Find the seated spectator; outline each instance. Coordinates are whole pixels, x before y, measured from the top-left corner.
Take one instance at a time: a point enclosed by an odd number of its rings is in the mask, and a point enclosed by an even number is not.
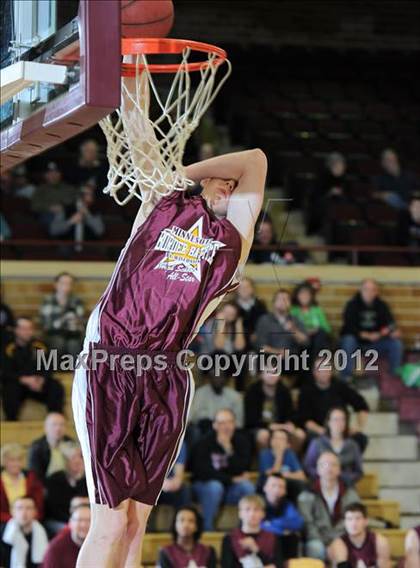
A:
[[[283,265],[292,264],[296,262],[303,262],[305,258],[305,254],[288,251],[281,253],[279,251],[266,249],[257,250],[252,247],[249,257],[249,262],[252,263],[259,264],[268,263],[278,265]],[[274,245],[279,245],[274,229],[273,224],[270,218],[266,216],[257,224],[258,228],[255,235],[254,244],[263,247],[271,247]],[[298,243],[292,242],[284,243],[285,244],[294,245]]]
[[[193,489],[197,499],[201,506],[204,519],[204,531],[213,530],[215,517],[223,500],[229,504],[235,504],[245,495],[254,493],[255,489],[253,483],[249,480],[248,473],[251,461],[251,448],[245,435],[236,430],[235,416],[231,410],[225,409],[217,412],[213,425],[214,430],[196,444],[192,450],[191,463],[191,469],[193,480]]]
[[[192,566],[196,566],[202,568],[216,568],[217,562],[215,550],[212,546],[205,545],[200,542],[203,522],[201,516],[195,508],[185,506],[177,510],[174,520],[172,529],[173,543],[162,548],[159,555],[158,564],[159,568],[176,568]]]
[[[278,539],[272,532],[262,529],[262,524],[265,513],[265,506],[264,501],[259,495],[250,495],[242,498],[239,503],[239,518],[241,522],[241,527],[235,529],[224,537],[222,546],[221,565],[222,568],[239,568],[243,567],[247,568],[280,568],[283,564],[283,559]]]
[[[66,207],[62,206],[58,206],[54,208],[54,214],[49,225],[49,232],[50,236],[64,240],[71,240],[77,243],[89,240],[94,240],[99,238],[105,233],[105,228],[102,216],[99,212],[95,212],[95,189],[90,185],[86,184],[81,189],[80,196],[71,204]]]
[[[3,359],[2,381],[3,385],[3,408],[8,420],[17,420],[19,411],[24,400],[31,398],[46,405],[49,412],[57,412],[62,413],[64,401],[64,389],[60,382],[54,379],[49,371],[40,370],[37,361],[37,351],[46,352],[46,345],[34,337],[34,328],[32,320],[26,317],[20,317],[16,319],[15,334],[15,339],[5,346],[5,355]]]
[[[186,444],[184,441],[181,446],[181,450],[173,467],[166,478],[163,485],[162,491],[160,495],[158,504],[162,504],[171,505],[177,508],[187,505],[191,502],[190,486],[185,484],[185,467],[187,460],[187,449]]]
[[[383,535],[368,530],[368,517],[366,507],[361,503],[354,503],[347,506],[344,511],[344,526],[345,530],[344,534],[334,540],[330,546],[328,552],[329,558],[335,567],[350,568],[357,568],[362,565],[368,567],[373,566],[377,566],[381,568],[391,568],[390,547],[388,541]]]
[[[274,294],[272,312],[262,315],[257,322],[256,333],[256,340],[257,348],[262,350],[266,353],[276,354],[282,356],[286,354],[299,353],[309,342],[309,337],[302,323],[290,313],[290,295],[288,291],[284,289],[280,289]]]
[[[66,419],[62,414],[53,412],[48,414],[44,422],[44,436],[33,441],[29,449],[29,468],[34,472],[41,481],[52,474],[65,468],[65,459],[62,450],[61,444],[72,439],[65,434],[66,428]]]
[[[259,457],[259,481],[258,485],[262,486],[268,476],[274,473],[281,474],[283,478],[288,481],[298,481],[302,482],[306,479],[301,465],[294,451],[290,449],[289,438],[289,433],[281,429],[276,430],[272,430],[270,434],[270,447],[260,450]]]
[[[77,194],[77,190],[63,181],[62,173],[58,166],[55,162],[49,162],[44,173],[44,183],[36,187],[32,197],[32,210],[39,215],[39,219],[44,225],[48,226],[52,219],[57,208],[68,206],[76,202]]]
[[[239,316],[242,318],[246,344],[246,350],[249,351],[254,347],[256,338],[255,333],[256,325],[259,318],[261,316],[267,312],[265,304],[263,301],[256,297],[254,285],[253,281],[249,278],[243,278],[240,282],[236,292],[236,303],[239,308]]]
[[[208,384],[201,386],[195,392],[189,416],[188,438],[193,442],[198,441],[200,436],[211,431],[213,422],[217,412],[223,409],[229,409],[234,413],[236,426],[239,428],[243,428],[243,402],[241,394],[231,387],[226,386],[228,378],[226,372],[221,370],[216,375],[214,364],[204,376],[207,376]]]
[[[84,464],[80,447],[76,442],[62,442],[61,448],[65,461],[65,469],[54,473],[45,479],[45,484],[46,492],[45,503],[46,521],[45,523],[50,533],[55,534],[67,524],[69,518],[70,506],[72,498],[78,496],[87,496],[88,494],[86,482]]]
[[[360,449],[355,440],[349,437],[349,417],[346,409],[338,407],[336,408],[331,408],[328,412],[325,425],[326,433],[319,437],[312,440],[307,451],[304,462],[305,470],[312,479],[315,479],[317,475],[317,462],[320,455],[326,451],[336,454],[340,462],[341,470],[341,478],[347,486],[352,486],[363,476],[362,461]]]
[[[359,349],[364,350],[376,350],[380,356],[386,357],[392,374],[401,365],[403,353],[403,345],[401,339],[401,333],[397,326],[389,306],[379,296],[379,290],[377,282],[372,279],[367,279],[362,282],[360,291],[346,304],[343,317],[343,324],[341,332],[341,347],[345,351],[347,364],[341,373],[341,377],[345,381],[351,380],[354,362],[353,354]]]
[[[310,283],[304,282],[295,288],[292,297],[292,306],[290,310],[291,315],[298,319],[302,323],[310,341],[311,360],[315,359],[321,350],[329,347],[331,343],[330,338],[331,328],[324,311],[317,303],[315,297],[315,292]]]
[[[404,568],[420,568],[420,525],[417,526],[409,530],[406,535],[405,542],[405,561]]]
[[[25,164],[21,164],[12,171],[14,190],[14,195],[22,198],[31,199],[36,189],[35,185],[31,183],[28,179],[27,172]]]
[[[398,236],[398,245],[410,248],[420,248],[420,194],[419,194],[412,197],[409,203],[408,210],[401,211],[397,232]],[[413,265],[420,265],[420,253],[415,254],[410,254],[408,258]]]
[[[382,152],[381,159],[382,173],[374,178],[373,182],[376,192],[374,196],[384,201],[389,205],[397,209],[406,209],[408,205],[411,195],[419,186],[418,182],[414,174],[410,172],[402,170],[398,156],[394,150],[388,148]]]
[[[68,527],[64,528],[61,532],[52,539],[46,552],[42,568],[76,568],[77,559],[80,550],[89,531],[91,519],[90,505],[86,504],[79,504],[71,513]]]
[[[211,353],[224,354],[230,357],[235,356],[239,359],[246,349],[246,341],[242,319],[239,314],[239,307],[233,302],[226,302],[217,309],[215,317],[209,320],[203,327],[201,331],[201,338],[200,353]],[[244,367],[235,378],[235,385],[238,390],[242,390],[246,370]],[[227,373],[234,369],[233,364],[227,371]]]
[[[332,152],[327,156],[324,171],[319,175],[317,184],[310,193],[306,210],[306,217],[307,233],[312,234],[320,231],[324,220],[324,216],[320,215],[320,211],[327,212],[328,208],[332,206],[335,201],[347,199],[351,199],[351,188],[347,173],[347,165],[345,157],[341,154],[337,152]],[[316,202],[316,207],[313,206]]]
[[[86,139],[80,146],[80,150],[77,165],[72,164],[68,171],[66,171],[66,177],[74,186],[78,187],[86,183],[91,183],[99,189],[97,196],[99,198],[103,196],[102,191],[107,186],[107,169],[106,165],[101,159],[99,153],[99,146],[96,140],[92,139]]]
[[[265,530],[274,534],[279,538],[284,559],[294,558],[298,556],[299,535],[295,533],[300,532],[303,528],[304,523],[301,515],[293,503],[287,497],[287,485],[286,480],[281,473],[270,473],[267,477],[263,487],[264,498],[266,506],[265,511],[265,518],[261,526]]]
[[[19,498],[26,496],[32,498],[36,506],[37,518],[42,519],[44,510],[44,491],[41,483],[36,476],[34,472],[23,470],[24,465],[25,453],[23,448],[19,444],[11,443],[2,446],[1,455],[0,496],[0,522],[3,523],[8,521],[11,517],[11,505]]]
[[[58,357],[69,355],[76,357],[80,353],[82,346],[82,335],[84,328],[84,307],[81,299],[73,294],[74,277],[70,274],[66,272],[62,272],[55,277],[54,282],[54,292],[44,297],[39,313],[40,317],[40,323],[44,333],[49,348],[58,351]]]
[[[41,568],[42,564],[48,545],[48,538],[45,530],[41,523],[36,520],[37,511],[35,502],[32,497],[24,495],[15,499],[12,508],[12,516],[1,529],[0,534],[0,566],[3,568]]]
[[[304,438],[304,433],[300,429],[296,428],[292,420],[294,412],[292,399],[289,389],[283,385],[279,370],[271,367],[268,363],[264,363],[258,380],[250,384],[245,393],[244,399],[245,419],[245,426],[247,430],[251,430],[254,434],[259,447],[267,447],[270,439],[270,431],[282,429],[299,438]]]
[[[364,398],[355,390],[344,383],[333,378],[332,366],[326,365],[324,359],[317,359],[314,363],[312,370],[313,379],[301,388],[298,403],[298,418],[310,438],[325,435],[327,431],[325,425],[328,413],[332,408],[350,406],[356,414],[357,423],[350,433],[352,438],[356,440],[363,453],[368,443],[367,436],[363,433],[368,417],[369,408]]]
[[[339,460],[335,454],[330,452],[324,452],[319,458],[317,464],[317,471],[319,479],[315,482],[311,490],[303,491],[298,498],[298,505],[305,522],[305,555],[325,561],[328,547],[335,538],[341,534],[344,525],[342,512],[347,505],[361,501],[353,488],[346,488],[340,477],[341,472]]]

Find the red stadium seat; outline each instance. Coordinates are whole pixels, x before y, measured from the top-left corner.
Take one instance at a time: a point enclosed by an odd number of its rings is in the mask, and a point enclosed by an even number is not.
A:
[[[363,222],[364,219],[360,207],[357,205],[346,203],[339,203],[332,203],[328,210],[328,216],[333,222],[343,224],[354,224]]]

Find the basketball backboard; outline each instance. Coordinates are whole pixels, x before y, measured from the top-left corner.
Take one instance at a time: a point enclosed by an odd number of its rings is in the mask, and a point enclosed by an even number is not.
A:
[[[35,67],[39,75],[35,82],[28,81],[29,86],[16,94],[1,107],[1,169],[8,169],[76,135],[95,124],[119,106],[121,77],[120,71],[121,57],[120,0],[23,0],[3,0],[1,4],[2,14],[2,70],[9,69],[12,64],[18,61],[41,63],[59,67],[66,65],[64,82],[45,74],[42,66]],[[2,80],[6,73],[2,72]],[[57,78],[57,72],[52,75]]]

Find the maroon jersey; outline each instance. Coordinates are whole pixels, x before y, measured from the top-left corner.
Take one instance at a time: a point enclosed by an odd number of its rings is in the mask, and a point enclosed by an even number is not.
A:
[[[348,534],[346,533],[341,537],[346,546],[348,553],[348,561],[352,567],[356,567],[359,561],[362,561],[367,568],[377,566],[376,535],[372,532],[367,530],[365,540],[361,547],[356,547],[352,542]]]
[[[182,192],[175,192],[170,196],[162,199],[126,245],[107,290],[100,302],[100,331],[101,343],[145,350],[173,351],[187,346],[204,311],[211,301],[236,287],[233,281],[241,252],[241,238],[236,228],[226,219],[217,219],[201,197],[186,198]]]
[[[216,556],[213,548],[200,543],[196,543],[192,551],[188,552],[175,543],[163,548],[161,552],[160,565],[164,566],[165,568],[171,566],[171,568],[188,568],[191,562],[195,562],[196,568],[212,568],[216,566]]]
[[[194,392],[192,374],[175,363],[176,352],[187,347],[200,326],[216,307],[225,294],[237,286],[235,278],[241,253],[241,238],[235,227],[226,219],[217,219],[201,197],[188,198],[180,191],[160,200],[145,221],[129,238],[121,254],[108,287],[89,318],[83,352],[88,354],[88,370],[77,369],[73,389],[73,408],[78,436],[81,442],[85,463],[87,483],[91,501],[115,507],[124,499],[130,498],[152,505],[157,502],[165,477],[174,464],[184,436],[188,412]],[[93,364],[93,352],[98,349],[114,355],[166,354],[167,366],[164,370],[153,367],[139,373],[137,368],[129,370],[109,358],[104,362]]]
[[[261,560],[263,564],[272,564],[278,565],[278,554],[277,537],[272,533],[261,529],[258,533],[249,534],[244,532],[239,528],[236,528],[225,537],[222,555],[222,565],[225,563],[232,566],[242,567],[241,559],[249,555],[250,551],[242,546],[241,541],[247,537],[251,537],[256,541],[259,551],[257,555]]]

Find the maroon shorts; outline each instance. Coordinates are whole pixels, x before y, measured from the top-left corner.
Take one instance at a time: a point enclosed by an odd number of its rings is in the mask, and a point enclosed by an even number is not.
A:
[[[76,372],[73,400],[76,427],[83,449],[90,500],[115,508],[121,501],[130,498],[152,506],[157,503],[165,478],[175,463],[184,437],[188,412],[194,393],[194,384],[191,372],[181,368],[175,361],[175,354],[164,353],[167,368],[163,370],[153,368],[146,370],[125,370],[117,359],[112,369],[110,357],[104,362],[93,364],[92,349],[105,351],[109,354],[139,355],[139,350],[121,349],[91,342],[86,368]],[[142,352],[142,354],[154,357],[156,353]]]

